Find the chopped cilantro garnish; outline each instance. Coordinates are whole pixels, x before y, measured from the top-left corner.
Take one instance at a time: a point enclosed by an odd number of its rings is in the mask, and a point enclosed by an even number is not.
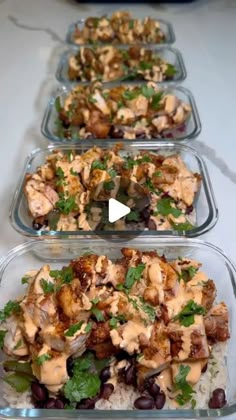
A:
[[[78,172],[74,171],[72,167],[70,170],[70,174],[74,176],[78,176]]]
[[[75,201],[75,197],[73,196],[68,196],[68,197],[63,194],[59,194],[60,199],[56,202],[56,208],[61,211],[61,213],[68,215],[70,212],[79,210],[78,209],[78,207]]]
[[[21,309],[19,304],[17,301],[13,301],[9,300],[5,306],[3,310],[0,311],[0,321],[4,321],[5,319],[9,317],[13,314],[15,314],[19,313]]]
[[[130,19],[132,20],[129,20],[129,28],[131,31],[134,27],[134,20]]]
[[[163,216],[167,216],[171,214],[172,215],[176,218],[180,216],[182,214],[181,210],[178,209],[171,206],[173,205],[170,204],[174,203],[174,200],[170,198],[166,197],[159,200],[158,199],[157,206],[157,210],[156,214],[160,214]]]
[[[131,289],[133,285],[134,285],[136,281],[140,280],[140,279],[145,268],[145,264],[141,263],[135,267],[130,267],[127,272],[125,280],[124,287],[128,289]]]
[[[91,103],[95,103],[93,104],[97,103],[97,99],[95,98],[91,95],[88,97],[88,101]]]
[[[198,268],[191,266],[181,269],[181,275],[180,273],[179,278],[184,280],[185,284],[186,283],[192,279],[194,277],[198,270]]]
[[[60,97],[58,96],[55,100],[55,101],[54,105],[57,112],[59,113],[62,109],[61,103],[60,101]]]
[[[180,365],[178,374],[176,375],[175,379],[175,383],[174,383],[176,392],[177,391],[181,391],[181,393],[179,393],[175,399],[177,403],[181,406],[185,405],[188,402],[192,400],[192,396],[195,392],[191,386],[190,386],[186,380],[186,378],[191,369],[190,366],[186,365]],[[193,400],[193,406],[194,404],[194,400]]]
[[[78,323],[71,325],[67,331],[66,331],[64,335],[68,337],[72,337],[76,334],[75,333],[79,331],[84,323],[84,321],[83,320]]]
[[[54,284],[51,282],[46,281],[48,280],[42,279],[40,280],[40,284],[42,288],[44,293],[46,294],[53,293],[54,291]]]
[[[126,319],[124,315],[122,314],[116,316],[112,316],[109,322],[109,324],[112,329],[117,327],[118,322],[119,323],[123,323],[126,322]]]
[[[153,176],[157,177],[161,177],[162,176],[162,172],[161,171],[157,171],[153,173]]]
[[[179,321],[180,325],[187,327],[193,324],[194,324],[194,315],[203,315],[207,312],[206,311],[203,306],[202,306],[198,304],[192,300],[189,300],[187,304],[184,307],[173,319],[173,321]]]
[[[24,275],[26,276],[22,277],[21,282],[23,285],[25,284],[29,284],[28,283],[31,278],[32,277],[28,275]]]
[[[156,193],[156,189],[152,182],[150,178],[148,178],[144,184],[145,187],[149,189],[150,192]]]
[[[146,85],[143,85],[141,89],[141,91],[142,95],[149,99],[149,98],[153,97],[153,96],[155,93],[155,91],[153,87],[150,87]]]
[[[158,110],[160,106],[160,102],[163,96],[163,92],[157,92],[159,93],[155,93],[152,97],[151,108],[155,110]]]
[[[152,69],[153,65],[153,64],[149,62],[141,61],[139,64],[139,68],[142,70],[148,70]]]
[[[62,270],[51,270],[49,275],[57,280],[61,280],[59,281],[63,284],[69,284],[73,280],[74,276],[73,270],[71,266],[67,267],[62,268]]]
[[[194,229],[194,225],[192,225],[192,224],[188,222],[183,222],[185,223],[171,223],[172,225],[173,230],[180,231],[186,231]]]
[[[126,215],[126,220],[129,221],[136,221],[136,222],[140,221],[140,215],[138,211],[132,210],[131,210],[129,214]]]
[[[109,191],[113,190],[115,186],[115,185],[114,181],[110,180],[112,181],[105,181],[103,184],[104,190]]]
[[[22,339],[19,339],[15,346],[14,346],[13,350],[17,350],[18,349],[22,346],[23,342]]]
[[[101,310],[100,310],[96,307],[92,307],[91,312],[94,315],[98,322],[104,322],[105,320],[104,316]]]
[[[85,332],[88,333],[92,330],[92,326],[93,326],[92,322],[90,322],[86,325],[85,330]]]
[[[95,169],[106,170],[106,164],[100,161],[96,160],[92,162],[91,169],[93,170]]]
[[[111,169],[107,169],[109,170],[107,171],[111,178],[113,178],[117,176],[117,171],[112,168],[109,168]]]
[[[177,71],[174,65],[170,64],[167,64],[167,68],[165,72],[165,75],[169,78],[173,78]]]
[[[4,339],[7,332],[7,331],[4,330],[0,330],[0,349],[3,349],[4,343]]]
[[[35,361],[36,364],[40,366],[45,362],[50,360],[52,357],[52,356],[46,353],[45,354],[41,354],[43,355],[37,357]]]

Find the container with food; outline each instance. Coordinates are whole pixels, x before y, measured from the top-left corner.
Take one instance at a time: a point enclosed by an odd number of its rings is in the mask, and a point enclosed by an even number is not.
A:
[[[141,144],[139,148],[132,146],[128,147],[120,144],[115,145],[107,143],[100,146],[77,146],[73,149],[69,146],[52,146],[34,151],[27,159],[24,170],[18,185],[11,208],[11,222],[14,228],[22,234],[29,236],[51,236],[55,237],[76,236],[84,236],[111,235],[117,238],[132,235],[175,235],[197,236],[210,230],[216,223],[218,214],[211,185],[205,165],[198,153],[188,146],[176,145],[170,143],[154,145],[150,142]],[[109,209],[110,198],[128,207],[129,213],[115,222],[110,224]]]
[[[88,85],[60,86],[50,99],[43,120],[41,129],[43,134],[52,141],[57,142],[77,143],[83,140],[94,139],[102,140],[110,139],[116,142],[118,138],[128,142],[137,141],[141,139],[170,140],[182,141],[192,139],[200,133],[201,126],[196,106],[192,95],[186,88],[173,86],[165,87],[151,82],[132,85],[126,84],[107,87],[98,82]]]
[[[137,45],[135,46],[117,46],[109,45],[107,46],[99,46],[95,47],[91,46],[70,49],[62,55],[56,74],[57,79],[62,83],[73,82],[83,82],[98,81],[105,82],[133,80],[134,81],[151,80],[159,83],[163,82],[167,83],[172,82],[176,83],[184,80],[186,76],[186,72],[181,53],[176,49],[169,47],[146,47]]]
[[[151,239],[147,245],[136,239],[122,248],[119,243],[99,241],[96,245],[89,241],[61,240],[32,241],[14,248],[0,263],[0,330],[1,344],[0,415],[12,418],[35,417],[74,418],[78,416],[102,418],[113,418],[114,409],[116,418],[200,418],[224,416],[236,411],[235,361],[236,319],[235,281],[236,273],[233,264],[218,248],[204,242],[184,239]]]
[[[106,16],[98,17],[89,17],[86,19],[79,20],[70,26],[67,36],[67,42],[73,44],[79,45],[88,44],[161,44],[171,44],[175,42],[175,37],[172,26],[164,20],[150,17],[146,17],[139,19],[132,17],[129,12],[116,11],[110,17]]]

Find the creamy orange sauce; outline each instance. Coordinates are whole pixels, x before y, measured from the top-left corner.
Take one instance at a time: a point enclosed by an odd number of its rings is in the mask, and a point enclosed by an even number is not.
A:
[[[124,326],[121,333],[119,335],[119,332],[115,330],[110,330],[110,334],[112,341],[115,346],[119,346],[130,354],[140,351],[140,347],[139,338],[140,334],[144,334],[148,339],[150,339],[153,326],[149,326],[147,327],[143,325],[145,324],[139,324],[132,321],[128,321]]]

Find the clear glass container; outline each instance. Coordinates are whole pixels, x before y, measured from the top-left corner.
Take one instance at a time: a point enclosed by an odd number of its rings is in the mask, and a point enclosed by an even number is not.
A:
[[[176,67],[176,73],[172,80],[165,80],[162,82],[158,82],[159,84],[162,83],[166,84],[182,82],[186,77],[186,70],[182,56],[179,50],[171,47],[153,47],[146,46],[145,49],[150,49],[157,55],[162,59]],[[68,79],[68,64],[69,58],[79,52],[80,47],[78,46],[65,51],[60,60],[57,68],[56,75],[57,80],[61,83],[83,84],[88,82],[72,81]],[[120,46],[119,49],[125,50],[130,49],[128,45],[124,46]],[[116,83],[118,81],[122,81],[122,79],[116,79]],[[131,81],[134,81],[135,83],[135,79]],[[140,80],[136,80],[137,81],[141,81]]]
[[[194,98],[190,91],[180,86],[171,86],[162,85],[160,89],[166,93],[164,94],[172,94],[177,96],[181,100],[191,106],[192,112],[183,127],[172,130],[167,130],[163,138],[153,138],[151,140],[160,142],[173,141],[185,141],[190,140],[198,136],[201,131],[201,125],[200,120]],[[48,138],[50,142],[73,144],[77,144],[81,142],[87,142],[89,140],[77,138],[68,139],[64,137],[59,137],[56,133],[56,123],[58,116],[58,114],[55,108],[55,102],[57,97],[59,97],[62,104],[72,89],[72,85],[60,85],[52,95],[47,106],[43,119],[41,127],[41,131],[44,136]],[[135,140],[125,139],[122,138],[120,141],[130,143],[139,143],[144,140],[136,138]],[[94,138],[95,143],[106,141]],[[119,140],[112,138],[106,140],[116,142]],[[109,83],[104,87],[114,86],[114,83]],[[125,83],[125,85],[129,86],[134,84],[130,83]],[[134,85],[141,85],[137,83]]]
[[[216,224],[218,217],[218,211],[206,166],[198,152],[186,145],[169,143],[156,143],[150,142],[146,143],[139,143],[139,145],[131,145],[128,147],[126,143],[120,153],[125,155],[147,150],[166,156],[178,153],[182,158],[190,170],[200,174],[202,178],[201,188],[196,197],[194,207],[196,211],[196,228],[186,231],[176,231],[172,230],[160,231],[149,230],[141,231],[129,231],[129,233],[122,231],[50,231],[37,231],[32,228],[32,218],[30,217],[26,199],[23,192],[26,173],[32,173],[36,171],[37,167],[42,165],[45,161],[46,156],[56,150],[66,151],[71,150],[71,146],[67,145],[52,145],[44,149],[36,149],[27,157],[24,169],[16,189],[10,212],[10,220],[13,227],[21,234],[31,237],[58,237],[88,237],[96,238],[98,234],[104,237],[126,238],[135,235],[141,235],[148,238],[152,235],[157,236],[182,236],[195,237],[207,232]],[[88,143],[78,144],[74,149],[78,153],[83,153],[93,145]],[[102,142],[101,146],[104,150],[109,149],[115,144],[107,142]]]
[[[155,418],[176,418],[180,419],[189,418],[215,418],[236,413],[236,355],[235,351],[236,341],[236,271],[234,265],[221,250],[213,245],[202,241],[183,238],[156,238],[150,237],[147,242],[139,238],[128,242],[127,246],[136,248],[144,251],[157,250],[160,255],[164,254],[169,259],[175,259],[179,256],[193,258],[201,262],[203,271],[207,273],[208,277],[214,279],[217,290],[217,300],[226,302],[229,309],[230,319],[230,328],[231,336],[228,342],[227,363],[228,374],[226,391],[227,405],[221,409],[196,409],[150,410],[109,410],[104,411],[96,410],[48,410],[20,408],[15,410],[10,407],[0,407],[0,418],[16,419],[37,417],[42,418],[81,418],[85,419],[90,418],[96,419],[107,418],[131,419],[140,418],[146,419]],[[90,240],[79,241],[75,239],[69,240],[52,240],[32,241],[19,245],[8,253],[0,262],[0,309],[4,306],[9,299],[13,300],[24,291],[24,287],[20,281],[25,272],[31,269],[38,269],[44,264],[49,263],[53,269],[60,268],[72,259],[86,252],[93,252],[106,255],[110,258],[119,258],[121,245],[119,242],[108,242],[100,240],[95,243]],[[0,392],[2,395],[2,383],[0,379]],[[0,364],[0,376],[2,376],[2,369]],[[4,356],[0,353],[0,360]]]
[[[175,34],[172,25],[168,22],[162,19],[156,19],[160,24],[160,26],[161,30],[165,33],[166,39],[164,43],[158,44],[153,44],[156,45],[164,45],[173,44],[176,40]],[[74,32],[77,28],[81,30],[84,26],[85,19],[79,19],[79,20],[73,23],[69,26],[66,38],[66,42],[73,45],[79,45],[74,42],[73,37]],[[142,45],[146,45],[148,44],[144,44]],[[105,43],[102,44],[105,45]],[[120,44],[115,44],[118,45]]]

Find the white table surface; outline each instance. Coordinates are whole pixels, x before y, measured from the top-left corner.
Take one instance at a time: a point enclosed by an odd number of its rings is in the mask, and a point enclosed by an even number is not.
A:
[[[202,238],[222,248],[232,259],[236,262],[236,216],[236,169],[235,165],[236,139],[235,133],[236,113],[236,56],[235,51],[236,29],[236,0],[198,0],[189,4],[176,5],[140,4],[136,5],[102,4],[79,4],[72,0],[0,0],[0,124],[1,140],[0,163],[1,172],[0,181],[0,258],[10,249],[25,239],[14,231],[8,220],[9,208],[18,177],[21,172],[26,155],[36,147],[45,147],[48,143],[40,133],[40,126],[43,114],[50,92],[56,84],[54,76],[59,56],[66,47],[63,42],[69,24],[79,18],[111,12],[116,9],[129,9],[139,16],[149,15],[163,18],[173,23],[177,40],[175,45],[183,54],[188,74],[184,85],[192,91],[195,97],[203,126],[202,134],[190,144],[197,148],[206,161],[214,189],[220,215],[217,225]],[[235,416],[226,417],[233,420]]]

